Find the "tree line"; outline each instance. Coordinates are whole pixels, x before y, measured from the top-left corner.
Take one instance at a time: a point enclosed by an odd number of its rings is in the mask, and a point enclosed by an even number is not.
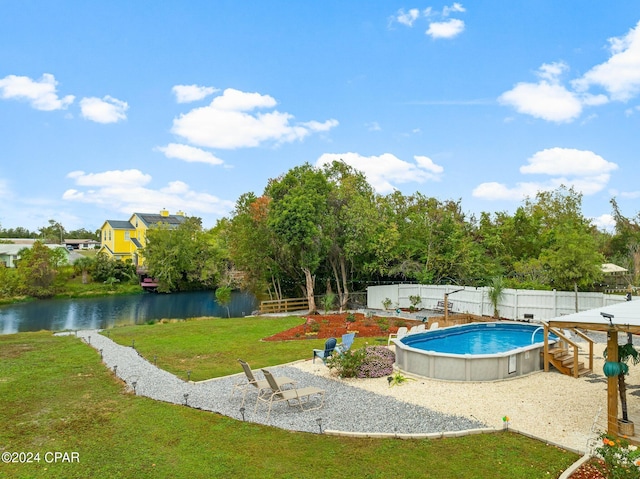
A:
[[[541,192],[526,200],[513,212],[480,213],[479,217],[465,214],[460,201],[442,200],[419,193],[404,195],[398,191],[385,195],[375,193],[363,174],[343,162],[334,162],[319,169],[308,164],[295,167],[279,177],[269,180],[261,195],[249,192],[240,196],[233,211],[210,229],[204,229],[200,218],[192,217],[174,229],[159,224],[147,230],[146,245],[142,252],[149,275],[157,280],[160,292],[224,288],[240,288],[251,291],[261,298],[306,297],[314,311],[316,294],[330,293],[338,298],[339,306],[346,307],[353,292],[365,290],[368,285],[410,281],[425,284],[492,285],[498,277],[505,287],[588,291],[598,289],[602,284],[601,263],[611,262],[629,269],[629,284],[636,284],[640,270],[640,215],[629,219],[622,214],[614,198],[610,201],[616,226],[614,232],[599,231],[582,213],[582,196],[570,187]],[[99,255],[95,260],[84,259],[72,269],[101,282],[135,281],[135,268],[129,263],[118,262]],[[52,219],[49,226],[41,229],[41,236],[60,235],[65,229]],[[30,273],[21,276],[23,286]],[[53,268],[57,260],[49,259]]]
[[[630,269],[629,283],[634,282],[640,269],[640,217],[629,219],[621,214],[615,200],[611,201],[616,223],[614,234],[598,230],[582,213],[582,196],[571,187],[539,192],[535,197],[526,199],[514,212],[483,213],[478,217],[465,214],[460,201],[442,200],[419,193],[405,195],[397,191],[387,195],[376,194],[363,174],[343,162],[335,162],[320,168],[305,164],[293,168],[278,178],[269,180],[261,196],[248,192],[239,197],[231,216],[221,219],[212,230],[203,230],[199,219],[193,218],[174,230],[160,227],[148,231],[144,254],[151,275],[161,282],[161,290],[172,291],[201,287],[232,286],[251,290],[259,296],[275,299],[302,296],[307,297],[311,310],[315,309],[315,294],[329,292],[336,295],[341,307],[345,307],[352,292],[364,290],[367,285],[412,280],[424,284],[490,285],[497,278],[502,278],[506,287],[589,291],[601,287],[603,262],[613,262]]]
[[[38,239],[45,243],[52,244],[62,244],[65,239],[90,239],[100,241],[100,230],[91,232],[83,228],[67,231],[62,224],[52,219],[48,221],[48,225],[40,227],[37,231],[32,231],[25,227],[7,228],[0,227],[0,238],[12,239],[19,238]]]

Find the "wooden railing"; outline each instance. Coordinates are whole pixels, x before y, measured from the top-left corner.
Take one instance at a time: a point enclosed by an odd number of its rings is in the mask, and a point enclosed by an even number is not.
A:
[[[549,372],[549,366],[553,365],[561,372],[565,374],[571,374],[577,379],[580,375],[581,371],[579,359],[579,352],[580,346],[564,334],[561,330],[554,328],[550,328],[547,323],[543,322],[545,332],[544,337],[544,368],[545,372]],[[567,353],[572,359],[572,366],[568,368],[562,364],[562,358],[558,362],[549,347],[548,338],[549,333],[552,333],[558,337],[561,343],[567,344]],[[584,339],[589,345],[588,359],[589,363],[588,372],[593,371],[593,349],[594,341],[584,333],[572,327],[569,331]],[[568,352],[569,346],[572,350],[572,354]],[[561,344],[560,348],[564,349]]]
[[[285,298],[287,299],[261,301],[260,306],[260,313],[273,313],[294,311],[309,309],[307,298]]]

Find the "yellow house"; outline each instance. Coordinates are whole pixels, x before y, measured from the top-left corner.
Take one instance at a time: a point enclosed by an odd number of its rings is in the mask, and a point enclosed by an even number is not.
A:
[[[135,266],[144,266],[144,259],[139,251],[146,245],[146,232],[149,227],[161,224],[176,228],[186,220],[185,214],[180,211],[171,216],[167,210],[162,210],[159,214],[147,213],[133,213],[129,220],[106,220],[101,228],[101,246],[99,252],[120,260],[130,259]]]

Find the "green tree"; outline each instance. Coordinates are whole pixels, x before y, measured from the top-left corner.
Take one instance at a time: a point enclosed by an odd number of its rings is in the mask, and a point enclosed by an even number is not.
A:
[[[586,289],[591,289],[594,283],[600,280],[602,276],[602,264],[605,258],[596,250],[594,238],[589,232],[587,226],[568,223],[554,228],[553,242],[540,254],[540,259],[547,270],[555,289],[568,290],[573,289],[577,292],[579,287]]]
[[[329,215],[328,200],[331,186],[324,174],[307,163],[291,170],[282,177],[271,181],[265,192],[271,199],[267,224],[285,249],[293,265],[304,274],[305,284],[301,287],[308,300],[310,311],[316,311],[314,295],[316,271],[327,255],[331,242],[325,227]]]
[[[132,281],[136,276],[136,270],[131,260],[121,261],[110,257],[103,253],[99,253],[94,259],[91,269],[88,271],[91,275],[93,280],[99,282],[106,282],[109,278],[113,278],[123,283],[125,282]]]
[[[16,268],[11,268],[5,267],[0,263],[0,297],[7,298],[13,297],[18,294],[19,289],[20,281]]]
[[[39,228],[41,240],[46,243],[62,244],[66,235],[66,232],[63,226],[58,222],[52,219],[51,219],[48,226]]]
[[[611,202],[615,224],[615,233],[610,239],[607,246],[608,254],[614,262],[631,270],[632,274],[631,282],[636,285],[640,278],[640,213],[633,218],[625,217],[620,210],[615,197]]]
[[[535,202],[528,202],[527,206],[540,224],[540,233],[543,243],[543,247],[538,258],[542,263],[549,276],[553,288],[567,290],[573,289],[577,292],[578,288],[589,289],[593,288],[593,284],[601,278],[602,274],[601,268],[605,258],[597,250],[595,239],[594,230],[589,221],[582,215],[581,206],[582,195],[571,188],[560,187],[556,190],[538,193]]]
[[[417,280],[423,283],[433,283],[438,284],[454,282],[461,284],[473,284],[485,269],[483,250],[475,240],[473,227],[462,212],[460,202],[448,201],[442,202],[434,198],[429,198],[419,193],[406,198],[397,192],[392,195],[399,235],[395,256],[395,263],[389,270],[390,274]]]
[[[268,196],[256,197],[252,192],[243,195],[237,200],[235,210],[226,230],[227,241],[230,258],[236,268],[242,272],[243,281],[242,286],[258,296],[266,291],[271,299],[283,299],[283,290],[282,281],[287,275],[287,267],[289,263],[283,259],[285,252],[267,223],[269,208],[271,200]]]
[[[207,233],[203,231],[200,218],[191,217],[175,228],[171,228],[163,224],[159,224],[147,230],[146,236],[147,242],[142,252],[149,275],[157,280],[159,292],[183,291],[200,288],[212,288],[220,276],[223,268],[220,251],[216,247],[215,232]]]
[[[335,282],[340,310],[345,308],[349,299],[350,284],[349,275],[363,258],[366,251],[366,239],[375,228],[373,210],[375,206],[375,195],[364,175],[341,161],[336,161],[325,166],[323,170],[331,186],[328,197],[328,212],[323,228],[330,242],[327,259]]]
[[[20,260],[17,265],[17,271],[20,290],[25,294],[38,298],[45,298],[53,296],[56,292],[58,284],[56,282],[60,269],[66,260],[64,251],[60,248],[52,249],[46,246],[40,241],[35,241],[31,248],[25,248],[19,251]]]
[[[218,303],[226,308],[228,317],[230,317],[229,306],[231,300],[232,288],[228,286],[219,286],[215,292],[215,296]]]
[[[94,268],[95,260],[89,257],[83,256],[75,261],[73,264],[74,272],[82,274],[82,284],[86,284],[90,281],[88,280],[89,272]]]

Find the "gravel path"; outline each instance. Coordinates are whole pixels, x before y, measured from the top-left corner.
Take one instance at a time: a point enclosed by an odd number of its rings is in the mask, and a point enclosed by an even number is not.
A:
[[[317,374],[294,364],[268,368],[276,376],[287,376],[297,381],[299,387],[316,386],[327,391],[324,406],[320,409],[304,412],[281,403],[275,404],[267,421],[267,406],[261,403],[255,414],[254,407],[257,394],[256,390],[248,392],[244,414],[245,420],[297,431],[320,432],[316,418],[322,418],[322,429],[361,433],[417,434],[450,432],[488,427],[483,422],[469,417],[438,411],[396,398],[357,387],[346,382]],[[156,367],[138,354],[132,347],[121,346],[94,330],[77,331],[77,336],[102,353],[103,362],[137,394],[158,400],[215,412],[238,419],[243,419],[240,409],[242,400],[240,392],[230,397],[234,384],[244,380],[244,375],[235,375],[196,383],[186,382],[167,372]],[[327,369],[320,362],[313,366]]]
[[[390,388],[385,378],[369,379],[338,379],[321,362],[301,361],[287,365],[269,368],[275,376],[287,376],[297,381],[299,386],[316,386],[326,390],[325,404],[321,409],[303,412],[280,403],[273,406],[270,419],[266,421],[267,407],[263,403],[254,414],[256,391],[248,392],[244,415],[245,420],[297,431],[318,432],[317,418],[322,418],[322,429],[359,433],[420,434],[451,432],[481,428],[501,429],[504,425],[503,418],[508,415],[510,428],[574,451],[585,452],[599,431],[606,429],[607,394],[606,379],[602,373],[605,334],[593,334],[595,345],[594,374],[577,379],[557,373],[537,373],[509,380],[490,382],[452,382],[421,378]],[[245,378],[240,374],[197,383],[186,382],[146,361],[131,347],[118,345],[95,330],[77,331],[78,336],[102,353],[104,363],[133,390],[138,394],[159,400],[215,412],[241,420],[241,396],[238,392],[230,399],[232,386]],[[629,414],[636,423],[640,422],[640,366],[634,366],[627,377]],[[586,353],[580,352],[581,360],[586,360]]]

